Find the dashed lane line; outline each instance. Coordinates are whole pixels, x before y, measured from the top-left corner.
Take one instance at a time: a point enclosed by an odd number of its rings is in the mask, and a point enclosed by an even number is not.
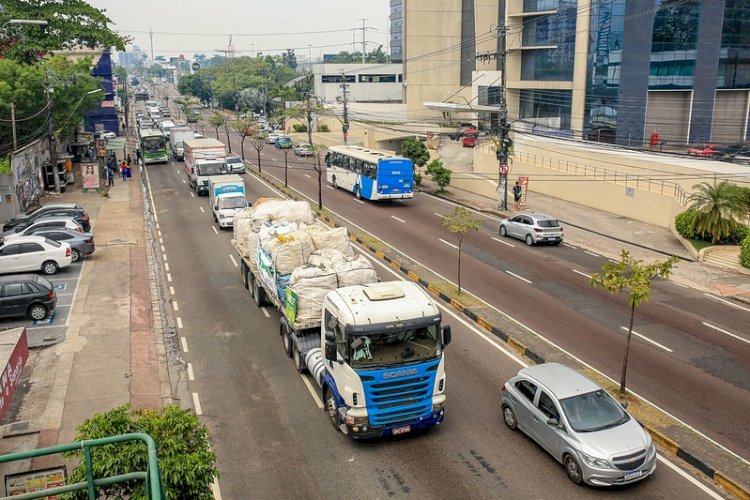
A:
[[[735,308],[746,311],[746,312],[750,312],[750,309],[747,308],[733,303],[729,301],[711,294],[707,293],[704,294],[707,296],[713,299]]]
[[[172,295],[176,295],[175,290],[173,286],[170,286],[169,288],[171,296]]]
[[[214,232],[214,233],[218,235],[218,231],[217,231],[216,227],[212,226],[211,227]]]
[[[162,246],[164,243],[163,238],[159,237],[159,242]]]
[[[515,245],[512,244],[495,237],[492,237],[491,239],[498,242],[510,247],[515,248]]]
[[[182,179],[182,181],[184,184],[188,184],[187,183],[185,179]]]
[[[178,301],[173,301],[172,303],[173,309],[175,312],[179,311]]]
[[[270,318],[270,315],[266,307],[260,307],[261,311],[262,311],[266,318]]]
[[[532,284],[532,281],[528,280],[528,279],[521,276],[517,274],[507,270],[505,272],[510,275],[528,284]]]
[[[714,325],[710,324],[706,322],[701,323],[705,326],[713,329],[728,336],[732,337],[743,342],[750,344],[750,340],[744,338],[730,332]]]
[[[169,266],[170,265],[166,262],[166,258],[165,260],[165,264],[164,262],[165,269],[168,273],[170,271]]]
[[[632,333],[636,336],[662,349],[668,352],[672,353],[674,351],[668,347],[653,340],[633,330]],[[619,327],[626,332],[628,331],[628,327],[624,326]]]
[[[312,177],[308,174],[304,174],[307,178],[311,178]]]
[[[581,271],[574,269],[572,269],[573,272],[585,277],[589,279],[591,278],[591,275],[585,273]]]
[[[563,245],[572,249],[578,249],[578,247],[570,244],[568,243],[563,243]]]
[[[184,353],[188,353],[189,351],[187,342],[186,337],[180,337],[180,338],[182,349]]]
[[[167,273],[167,278],[168,282],[172,282],[172,278],[171,273]]]
[[[205,211],[203,207],[201,206],[199,206],[200,211],[204,213],[205,213]]]
[[[600,255],[593,252],[587,251],[589,250],[584,250],[584,254],[585,253],[592,256],[599,257],[600,257]]]
[[[361,200],[356,198],[353,198],[354,201],[360,204],[364,205],[364,201]]]
[[[193,402],[196,415],[199,416],[203,414],[201,405],[198,393],[194,392],[193,391],[192,396]]]
[[[191,197],[194,198],[195,198],[195,194],[192,192],[190,192]]]
[[[177,317],[176,319],[177,327],[180,329],[184,328],[183,327],[183,323],[181,317]]]
[[[402,223],[406,223],[406,221],[398,217],[391,215],[391,218],[397,221]]]
[[[328,185],[326,187],[331,190],[335,190],[336,189],[332,186]]]
[[[160,246],[161,250],[162,253],[166,253],[165,247],[166,246],[162,245]]]
[[[442,239],[440,239],[438,240],[445,244],[455,249],[458,249],[458,246],[454,244],[444,240]]]
[[[442,218],[445,216],[442,214],[436,213],[434,213],[432,214]]]
[[[310,382],[307,376],[300,374],[301,377],[305,385],[309,391],[319,409],[323,409],[323,403],[320,397]]]
[[[234,266],[235,267],[239,267],[237,262],[232,254],[229,254],[229,257],[231,261]]]
[[[194,381],[195,380],[192,363],[187,363],[187,368],[188,378],[190,381]]]

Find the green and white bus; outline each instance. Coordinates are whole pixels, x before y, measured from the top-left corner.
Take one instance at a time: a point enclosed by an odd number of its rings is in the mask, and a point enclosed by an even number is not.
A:
[[[150,129],[140,129],[140,148],[144,164],[161,163],[168,163],[167,146],[167,141],[165,136],[160,130]]]

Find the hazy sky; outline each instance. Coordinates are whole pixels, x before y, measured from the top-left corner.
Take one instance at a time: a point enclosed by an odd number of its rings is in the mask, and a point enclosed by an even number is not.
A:
[[[104,10],[114,23],[113,29],[134,39],[132,43],[150,53],[149,28],[153,30],[154,55],[175,56],[182,54],[189,58],[198,52],[210,55],[219,49],[226,51],[231,33],[237,55],[249,55],[256,52],[277,53],[293,47],[300,56],[307,57],[311,50],[313,59],[319,59],[323,53],[337,53],[343,50],[352,51],[353,28],[362,26],[362,18],[366,18],[366,29],[367,51],[373,50],[382,43],[384,52],[388,46],[388,28],[389,0],[116,0],[87,0],[89,4]],[[362,29],[355,31],[356,50],[361,50]]]

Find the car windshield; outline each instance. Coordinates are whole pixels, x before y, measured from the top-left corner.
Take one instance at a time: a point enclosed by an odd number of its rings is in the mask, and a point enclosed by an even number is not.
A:
[[[365,335],[349,335],[349,343],[352,368],[367,368],[420,361],[438,356],[442,350],[438,324],[410,329]]]
[[[241,158],[229,158],[225,161],[229,164],[237,164],[242,163],[242,162]]]
[[[537,221],[537,225],[541,227],[549,227],[547,228],[555,227],[559,227],[559,224],[557,220],[551,219],[542,219]]]
[[[577,432],[592,432],[621,425],[629,420],[629,416],[615,400],[602,388],[594,392],[587,393],[560,400],[562,408],[571,427]]]
[[[219,209],[233,209],[244,208],[247,206],[247,202],[245,198],[240,196],[235,196],[231,197],[225,198],[220,198],[219,203]]]

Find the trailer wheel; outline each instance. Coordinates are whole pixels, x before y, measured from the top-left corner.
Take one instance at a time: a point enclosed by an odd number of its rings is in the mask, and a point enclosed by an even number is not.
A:
[[[292,355],[294,363],[298,373],[302,373],[305,371],[304,360],[300,354],[296,343],[292,342]]]
[[[243,285],[246,289],[249,289],[248,272],[248,268],[244,261],[242,261],[241,264],[241,277]]]
[[[251,285],[252,283],[252,291],[255,302],[258,307],[264,307],[267,303],[265,291],[258,283],[257,280],[253,279]]]
[[[324,394],[324,400],[325,408],[328,414],[329,418],[332,425],[336,430],[340,430],[339,426],[340,424],[337,404],[332,390],[330,387],[326,387]]]
[[[282,320],[280,326],[280,333],[282,340],[284,351],[287,356],[291,357],[292,353],[292,348],[291,350],[292,343],[288,327],[287,326],[283,319]]]

